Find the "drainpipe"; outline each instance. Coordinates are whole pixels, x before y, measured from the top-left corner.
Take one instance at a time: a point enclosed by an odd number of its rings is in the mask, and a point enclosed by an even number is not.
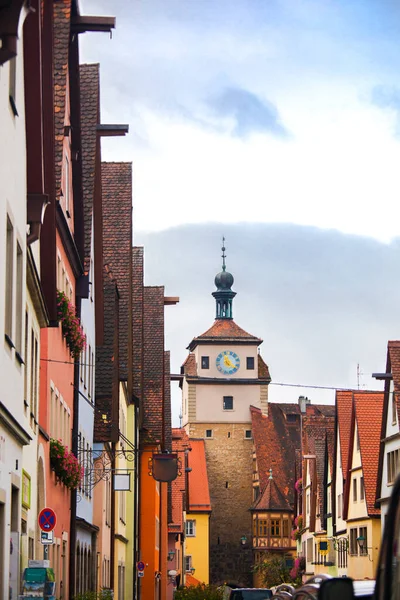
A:
[[[116,460],[115,456],[117,443],[112,442],[111,447],[112,456],[111,471],[111,537],[110,560],[110,588],[114,591],[115,577],[115,522],[116,504],[114,484],[114,478],[113,474],[115,473],[116,465]]]
[[[77,489],[71,490],[70,503],[70,525],[69,548],[69,598],[75,597],[76,573],[76,553],[77,531],[76,521],[77,511]],[[78,445],[79,423],[79,382],[80,358],[75,358],[74,363],[73,406],[72,439],[72,452],[78,459]],[[76,296],[76,315],[80,320],[81,314],[81,298]]]

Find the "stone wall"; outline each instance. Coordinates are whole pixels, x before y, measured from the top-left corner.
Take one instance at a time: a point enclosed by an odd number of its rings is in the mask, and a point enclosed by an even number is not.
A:
[[[251,514],[249,510],[252,503],[252,454],[253,446],[252,439],[245,439],[245,431],[251,429],[251,422],[230,424],[224,423],[191,423],[189,434],[191,438],[204,438],[205,442],[208,478],[212,511],[210,522],[210,570],[211,582],[229,581],[236,582],[240,576],[242,583],[251,584],[250,568],[252,563],[251,552],[242,546],[241,537],[246,536],[248,545],[251,541]],[[206,429],[212,429],[212,439],[205,438]]]

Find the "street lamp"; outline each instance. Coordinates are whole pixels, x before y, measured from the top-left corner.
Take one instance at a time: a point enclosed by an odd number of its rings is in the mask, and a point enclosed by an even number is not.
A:
[[[173,560],[175,556],[175,552],[174,550],[170,550],[168,553],[168,561],[172,561]]]

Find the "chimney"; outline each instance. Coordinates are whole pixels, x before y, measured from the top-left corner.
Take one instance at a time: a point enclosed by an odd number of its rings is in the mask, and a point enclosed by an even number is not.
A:
[[[303,414],[307,413],[306,412],[306,406],[310,404],[311,404],[311,400],[304,396],[299,396],[298,403],[300,408],[300,412]]]

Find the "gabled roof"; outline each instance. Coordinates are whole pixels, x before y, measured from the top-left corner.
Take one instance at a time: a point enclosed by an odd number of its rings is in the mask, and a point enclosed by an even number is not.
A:
[[[349,453],[348,468],[351,468],[353,455],[354,437],[357,425],[361,458],[362,471],[364,479],[365,495],[368,516],[375,516],[380,514],[380,509],[375,507],[378,473],[381,430],[384,393],[371,391],[358,391],[353,393],[353,404],[350,445]],[[345,497],[345,504],[344,517],[347,518],[350,492],[350,477],[346,478]]]
[[[375,495],[378,472],[378,462],[380,443],[381,424],[383,404],[383,392],[354,392],[355,408],[355,415],[357,422],[364,481],[367,509],[369,515],[380,514],[380,510],[375,507]]]
[[[307,413],[303,418],[302,428],[303,434],[303,450],[304,454],[312,456],[316,458],[304,460],[305,466],[305,473],[310,468],[310,478],[313,492],[312,497],[312,505],[310,508],[310,530],[315,530],[315,515],[321,515],[321,524],[323,528],[326,526],[325,519],[326,497],[327,470],[330,449],[333,454],[333,444],[335,425],[335,416],[330,414],[325,415],[320,413],[317,416],[307,409]]]
[[[381,430],[381,439],[384,440],[387,436],[387,431],[388,415],[392,408],[392,399],[396,402],[397,423],[400,428],[400,341],[394,340],[388,341],[386,368],[386,373],[392,375],[391,379],[385,379],[384,386],[384,401]],[[382,471],[385,451],[385,444],[383,441],[380,446],[379,465],[379,471]],[[382,492],[381,488],[382,482],[380,477],[377,482],[376,499],[381,498]],[[391,391],[393,381],[393,399]]]
[[[193,512],[211,512],[211,505],[207,472],[207,468],[205,450],[205,444],[203,439],[190,439],[191,452],[188,455],[188,467],[192,469],[188,476],[188,511]]]
[[[292,511],[292,508],[287,499],[279,489],[277,484],[273,478],[269,477],[267,484],[264,490],[257,500],[254,503],[251,510],[276,511]]]
[[[249,343],[258,345],[262,344],[262,340],[250,334],[241,328],[231,319],[216,319],[211,328],[199,336],[194,338],[189,344],[188,348],[191,352],[199,344],[203,344],[217,341],[224,342]]]
[[[268,403],[268,415],[263,415],[259,408],[251,406],[252,431],[260,484],[260,489],[264,491],[267,487],[269,475],[272,467],[274,480],[284,498],[293,508],[294,500],[295,468],[295,450],[300,447],[300,423],[290,424],[286,421],[285,413],[281,408],[279,403]]]
[[[181,373],[187,376],[197,376],[197,366],[196,362],[195,355],[194,353],[189,353],[189,354],[185,360],[181,368]]]
[[[260,379],[264,379],[268,381],[272,381],[271,380],[270,374],[268,366],[263,359],[259,353],[258,356],[258,378]]]
[[[353,394],[352,390],[346,391],[341,390],[336,392],[336,428],[338,429],[342,466],[343,479],[347,479],[350,442],[351,420],[353,398]]]
[[[390,368],[390,372],[392,373],[393,383],[397,408],[398,421],[400,424],[400,341],[393,341],[388,341],[388,360]]]
[[[172,512],[172,522],[168,524],[168,531],[178,533],[183,532],[184,523],[183,522],[184,501],[185,489],[185,476],[183,475],[177,477],[171,484]],[[172,452],[178,452],[179,459],[183,460],[184,452],[185,450],[190,448],[189,438],[186,432],[183,428],[172,428]]]

